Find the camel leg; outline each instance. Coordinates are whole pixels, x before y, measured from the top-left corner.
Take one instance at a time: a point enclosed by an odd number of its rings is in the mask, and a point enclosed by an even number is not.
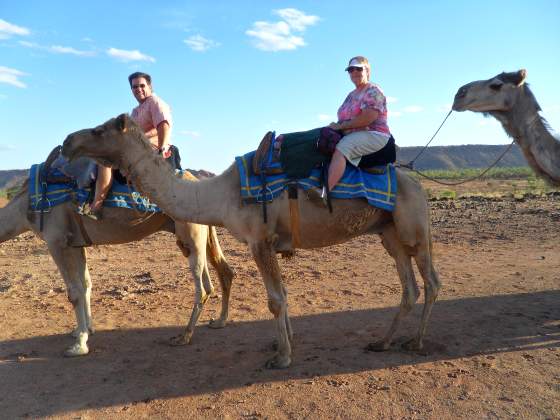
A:
[[[28,199],[27,190],[26,188],[13,199],[4,207],[0,209],[0,243],[10,240],[23,233],[30,230],[31,228],[26,217],[28,205]]]
[[[388,350],[391,344],[393,336],[399,325],[401,320],[410,312],[419,296],[419,291],[416,282],[410,256],[407,252],[403,244],[400,242],[393,224],[384,230],[382,234],[382,243],[390,255],[394,258],[402,289],[401,303],[398,312],[384,338],[380,341],[372,343],[367,346],[367,350],[378,351],[383,351]]]
[[[425,301],[419,329],[416,337],[412,339],[403,345],[406,349],[413,350],[420,350],[423,346],[423,340],[432,308],[437,298],[441,285],[438,275],[432,263],[431,252],[431,246],[425,245],[415,257],[416,263],[424,282]]]
[[[195,301],[189,321],[185,329],[184,333],[175,336],[170,339],[170,344],[176,346],[190,344],[195,326],[213,289],[208,272],[206,258],[207,227],[199,225],[187,223],[182,225],[185,229],[176,230],[176,234],[178,238],[177,243],[184,255],[188,256],[191,273],[193,277],[195,288]]]
[[[292,329],[289,327],[287,307],[287,292],[285,287],[282,282],[282,278],[275,251],[269,243],[263,241],[251,244],[250,248],[263,279],[267,291],[269,311],[274,315],[277,324],[278,344],[277,352],[273,358],[267,361],[266,368],[285,368],[290,366],[291,362],[291,346],[288,331]]]
[[[73,304],[77,322],[77,326],[72,335],[76,338],[76,342],[71,346],[65,350],[65,356],[70,357],[84,355],[89,352],[87,342],[91,326],[91,311],[89,307],[91,292],[91,280],[87,266],[85,252],[84,248],[71,248],[48,244],[50,252],[67,286],[68,299]]]
[[[222,291],[221,313],[219,319],[211,319],[209,325],[210,328],[221,328],[226,325],[229,315],[229,304],[232,282],[234,274],[233,271],[227,262],[222,252],[217,236],[215,227],[211,226],[210,225],[208,234],[207,251],[207,258],[218,273],[218,277]]]

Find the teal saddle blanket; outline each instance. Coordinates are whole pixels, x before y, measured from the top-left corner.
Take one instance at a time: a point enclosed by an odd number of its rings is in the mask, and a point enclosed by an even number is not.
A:
[[[46,194],[43,194],[43,187],[40,181],[40,172],[44,163],[34,165],[30,168],[29,177],[29,186],[30,208],[37,211],[42,210],[48,210],[52,207],[71,201],[75,202],[78,206],[84,204],[88,199],[91,192],[90,188],[79,189],[74,183],[55,183],[46,185]],[[115,207],[120,208],[135,209],[142,212],[161,212],[161,209],[127,185],[114,181],[112,185],[111,189],[104,202],[104,207]],[[49,172],[55,176],[63,176],[64,174],[55,169]]]
[[[395,168],[391,163],[384,166],[377,167],[379,174],[372,174],[348,164],[342,178],[331,192],[331,197],[337,199],[364,198],[372,206],[393,212],[396,201],[397,186]],[[252,172],[252,160],[256,151],[235,158],[240,177],[242,200],[253,202],[271,201],[282,193],[291,180],[283,173],[266,176],[266,185],[264,189],[261,177]],[[314,168],[308,178],[296,180],[298,187],[304,190],[321,187],[321,168]]]

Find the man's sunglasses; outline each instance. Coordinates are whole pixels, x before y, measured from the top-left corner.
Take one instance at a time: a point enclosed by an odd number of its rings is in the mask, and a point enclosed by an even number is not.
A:
[[[353,73],[351,72],[357,71],[362,72],[363,70],[363,68],[361,67],[350,67],[347,69],[348,73]]]
[[[134,90],[135,89],[142,88],[142,89],[146,87],[148,85],[144,84],[134,84],[136,85],[132,85],[132,89]]]

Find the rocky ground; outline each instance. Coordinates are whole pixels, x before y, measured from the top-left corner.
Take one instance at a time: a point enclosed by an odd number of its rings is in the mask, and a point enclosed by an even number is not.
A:
[[[117,418],[222,418],[227,419],[310,418],[560,418],[560,196],[551,195],[526,199],[504,198],[474,198],[431,202],[435,263],[444,287],[433,310],[424,352],[402,351],[400,344],[415,333],[420,314],[422,299],[397,333],[395,345],[385,353],[366,352],[363,347],[383,335],[400,303],[400,286],[393,263],[374,235],[322,250],[298,251],[295,258],[280,261],[289,291],[290,312],[295,333],[294,360],[290,369],[273,371],[264,369],[275,331],[267,306],[264,288],[246,248],[219,229],[223,250],[236,271],[231,306],[231,323],[221,331],[206,328],[209,319],[219,314],[219,296],[210,299],[189,347],[169,347],[166,340],[179,332],[189,315],[194,293],[184,260],[169,234],[158,234],[138,243],[90,248],[87,253],[94,284],[92,307],[97,333],[90,337],[91,354],[82,358],[64,359],[61,351],[73,341],[67,334],[74,327],[74,316],[62,282],[44,244],[29,232],[0,246],[0,417]]]

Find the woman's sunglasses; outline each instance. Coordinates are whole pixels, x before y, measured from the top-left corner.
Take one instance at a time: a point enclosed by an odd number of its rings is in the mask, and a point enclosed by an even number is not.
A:
[[[353,73],[351,72],[357,71],[362,72],[363,70],[363,68],[361,67],[350,67],[347,69],[348,73]]]

